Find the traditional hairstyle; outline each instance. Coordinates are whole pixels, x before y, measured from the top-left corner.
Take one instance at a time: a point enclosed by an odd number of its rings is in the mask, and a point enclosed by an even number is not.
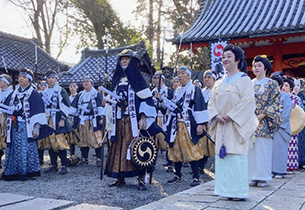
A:
[[[284,84],[286,81],[290,86],[291,92],[294,88],[295,84],[294,85],[294,80],[290,77],[288,78],[284,78],[283,80]]]
[[[269,75],[270,70],[271,72],[272,65],[270,60],[267,55],[256,55],[258,56],[254,57],[252,64],[256,63],[257,62],[262,62],[264,65],[265,70],[264,68],[265,71],[266,69],[266,75]]]
[[[270,78],[278,82],[278,83],[280,87],[281,89],[284,83],[282,77],[278,75],[272,75]]]
[[[227,51],[232,51],[235,56],[235,61],[241,60],[240,61],[238,64],[238,69],[242,70],[241,71],[246,73],[247,71],[247,64],[245,58],[245,52],[238,46],[234,46],[233,44],[229,44],[225,46],[224,51],[224,52]]]
[[[300,88],[304,87],[303,86],[303,80],[299,78],[297,78],[293,81],[296,83],[296,82],[300,83]]]

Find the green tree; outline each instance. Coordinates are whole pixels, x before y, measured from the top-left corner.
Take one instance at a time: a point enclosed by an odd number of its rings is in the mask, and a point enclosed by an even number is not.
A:
[[[76,14],[70,16],[73,23],[75,29],[75,33],[80,37],[81,41],[79,44],[78,48],[89,47],[96,47],[99,49],[104,49],[106,42],[105,38],[106,36],[106,28],[108,28],[111,38],[109,42],[110,47],[115,47],[133,44],[140,41],[142,35],[137,30],[129,25],[125,27],[117,14],[113,9],[108,0],[71,0],[72,6],[74,6],[77,10]]]
[[[201,3],[209,0],[169,0],[172,4],[167,4],[166,11],[164,15],[173,25],[173,30],[177,31],[181,35],[183,31],[185,32],[192,24],[195,19]],[[196,53],[193,53],[192,63],[193,65],[193,70],[205,70],[210,68],[210,53],[208,47],[201,47],[196,49]],[[181,64],[190,66],[191,61],[189,52],[187,56],[181,56],[184,58],[180,62],[180,57],[179,55],[178,66]],[[176,56],[170,56],[170,64],[174,64],[176,60]]]

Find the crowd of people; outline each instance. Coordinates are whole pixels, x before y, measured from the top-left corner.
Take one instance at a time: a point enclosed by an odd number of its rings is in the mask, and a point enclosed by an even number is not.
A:
[[[154,166],[140,167],[132,158],[131,146],[139,136],[152,139],[158,150],[165,151],[166,159],[165,167],[167,172],[174,172],[173,178],[167,181],[171,183],[183,182],[182,166],[191,167],[192,173],[191,187],[201,184],[200,174],[204,173],[205,165],[210,156],[215,156],[215,194],[230,200],[246,200],[249,194],[249,186],[258,187],[266,187],[273,178],[281,178],[305,166],[305,133],[304,129],[295,133],[291,128],[292,121],[291,114],[295,109],[304,110],[305,95],[302,91],[303,80],[285,75],[281,72],[270,73],[272,69],[272,63],[266,55],[258,55],[253,59],[252,68],[255,78],[251,80],[247,73],[246,55],[240,47],[229,44],[224,48],[222,60],[226,73],[221,79],[215,71],[205,70],[202,78],[192,81],[192,72],[186,65],[178,68],[176,77],[171,79],[170,87],[166,87],[166,79],[162,72],[156,72],[152,79],[154,90],[149,88],[139,69],[139,60],[131,50],[124,50],[118,56],[118,62],[113,76],[110,90],[100,87],[95,89],[94,80],[90,75],[83,77],[83,90],[78,92],[79,88],[76,83],[70,83],[68,92],[59,85],[57,71],[48,70],[43,81],[39,82],[36,87],[34,83],[35,79],[32,71],[26,68],[20,69],[17,88],[13,90],[11,77],[5,73],[0,76],[0,133],[0,160],[5,153],[4,167],[1,178],[6,181],[17,180],[23,181],[41,175],[40,165],[44,164],[44,153],[47,149],[50,157],[50,166],[41,170],[45,173],[56,172],[63,175],[69,172],[69,166],[74,159],[79,166],[88,165],[88,156],[90,148],[95,150],[96,166],[101,167],[103,163],[102,157],[103,143],[107,140],[109,148],[103,174],[115,179],[108,187],[121,187],[127,184],[125,179],[129,177],[138,177],[138,190],[147,190],[147,175],[153,171]],[[76,157],[75,152],[76,147],[80,148],[81,157]],[[145,156],[148,149],[139,154]],[[60,168],[58,162],[58,156],[60,160]]]

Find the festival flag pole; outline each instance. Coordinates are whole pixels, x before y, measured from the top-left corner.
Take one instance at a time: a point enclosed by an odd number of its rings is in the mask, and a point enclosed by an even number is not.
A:
[[[192,42],[190,42],[190,66],[192,72],[193,70],[193,55]]]
[[[37,81],[38,69],[38,55],[37,50],[37,46],[35,43],[35,76],[34,81],[36,82]]]
[[[108,58],[109,40],[109,33],[108,28],[105,28],[106,34],[106,50],[105,63],[104,80],[104,87],[107,88],[107,82],[108,64]],[[101,154],[101,163],[100,176],[100,180],[104,179],[103,178],[104,166],[104,142],[102,143]],[[103,124],[104,122],[103,129],[103,134],[105,135],[106,131],[107,132],[105,127],[106,123],[106,119],[104,116]],[[108,141],[108,152],[109,150],[109,145],[110,145]],[[100,86],[102,86],[101,81],[100,79]],[[101,77],[101,73],[100,71],[100,75]]]

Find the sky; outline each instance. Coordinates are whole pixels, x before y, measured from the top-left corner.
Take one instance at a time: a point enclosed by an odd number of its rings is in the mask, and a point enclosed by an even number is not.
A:
[[[35,34],[31,30],[31,26],[27,18],[23,12],[22,14],[22,10],[17,8],[10,3],[7,3],[6,0],[0,0],[0,31],[3,32],[8,33],[22,37],[31,38],[35,37]],[[109,0],[113,8],[118,14],[123,22],[126,23],[130,22],[136,26],[140,24],[140,21],[135,21],[135,15],[131,13],[136,7],[136,0]],[[70,64],[74,64],[79,61],[81,56],[81,52],[76,53],[76,43],[69,43],[69,46],[65,49],[64,49],[63,53],[59,58],[59,60]],[[52,46],[52,56],[55,57],[57,53],[58,49],[56,47],[56,42],[53,41]],[[176,49],[170,43],[166,44],[168,51]]]

